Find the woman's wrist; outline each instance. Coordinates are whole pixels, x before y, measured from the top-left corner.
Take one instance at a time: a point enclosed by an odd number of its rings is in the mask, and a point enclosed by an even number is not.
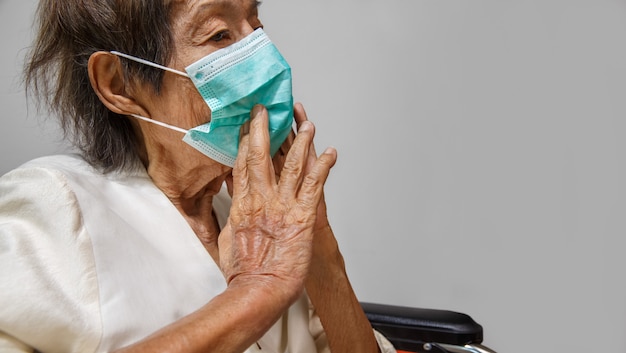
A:
[[[315,275],[315,272],[322,272],[325,276],[327,270],[331,268],[345,272],[345,263],[332,229],[329,224],[315,230],[313,253],[313,257],[311,265],[311,273]]]
[[[370,324],[366,317],[354,292],[346,272],[344,261],[331,228],[327,226],[316,230],[315,239],[314,254],[309,276],[306,282],[307,293],[322,323],[332,351],[343,351],[378,352],[378,347]]]
[[[289,283],[289,281],[278,279],[277,277],[269,275],[250,275],[248,276],[238,276],[230,281],[224,294],[231,295],[241,300],[242,304],[255,304],[259,310],[271,312],[279,312],[279,316],[301,295],[304,289],[304,285],[296,283]]]

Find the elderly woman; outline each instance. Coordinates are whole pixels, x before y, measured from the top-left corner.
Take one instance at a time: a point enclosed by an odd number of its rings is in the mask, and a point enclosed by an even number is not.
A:
[[[256,0],[41,0],[38,10],[38,35],[26,66],[26,83],[59,116],[62,125],[82,154],[37,158],[1,178],[0,189],[0,352],[329,352],[394,352],[387,341],[371,328],[351,288],[338,247],[326,215],[322,188],[337,155],[332,147],[317,156],[313,144],[314,129],[301,106],[292,102],[290,69],[262,29]],[[295,115],[297,135],[290,129]]]

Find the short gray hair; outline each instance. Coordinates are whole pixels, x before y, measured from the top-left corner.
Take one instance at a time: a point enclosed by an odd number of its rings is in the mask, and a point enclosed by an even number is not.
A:
[[[93,52],[115,50],[163,64],[170,60],[173,42],[170,30],[170,0],[41,0],[37,8],[36,19],[37,32],[34,44],[31,48],[24,67],[24,77],[28,95],[32,91],[38,99],[38,108],[44,106],[57,115],[66,137],[80,150],[88,162],[106,172],[130,167],[138,161],[138,140],[128,119],[107,109],[92,89],[88,75],[88,61]],[[158,95],[163,75],[162,71],[122,59],[126,80],[135,79],[150,84]]]

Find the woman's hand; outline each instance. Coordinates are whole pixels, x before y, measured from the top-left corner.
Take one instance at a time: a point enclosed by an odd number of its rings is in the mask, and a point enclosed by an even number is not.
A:
[[[277,297],[285,301],[285,308],[298,298],[302,291],[309,271],[313,248],[313,234],[325,181],[336,160],[336,151],[330,148],[317,158],[312,147],[314,127],[310,122],[302,122],[284,161],[280,179],[277,179],[269,148],[268,119],[266,108],[257,105],[251,114],[249,133],[244,135],[240,143],[239,152],[233,171],[233,202],[228,223],[221,233],[219,239],[220,265],[229,286],[242,284],[246,286],[257,284],[275,288]]]

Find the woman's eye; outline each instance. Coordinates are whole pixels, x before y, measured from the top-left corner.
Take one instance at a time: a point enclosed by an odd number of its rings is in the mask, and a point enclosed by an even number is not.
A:
[[[225,30],[218,32],[218,33],[211,37],[211,40],[215,42],[219,42],[223,40],[228,38],[228,34],[229,34],[227,30]]]

